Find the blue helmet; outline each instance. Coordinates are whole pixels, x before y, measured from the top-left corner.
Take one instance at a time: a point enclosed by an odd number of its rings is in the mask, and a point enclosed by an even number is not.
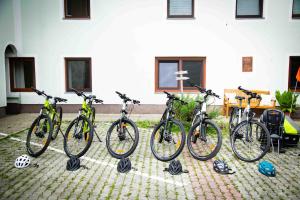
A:
[[[263,161],[258,164],[258,168],[259,172],[267,176],[271,177],[275,177],[276,175],[276,171],[275,166],[271,163],[267,161]]]

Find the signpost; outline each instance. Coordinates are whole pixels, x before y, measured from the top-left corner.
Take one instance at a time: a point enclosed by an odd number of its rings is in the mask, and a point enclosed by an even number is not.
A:
[[[183,92],[183,82],[184,80],[188,80],[189,78],[190,77],[185,77],[182,75],[188,74],[188,71],[178,71],[174,73],[179,76],[175,77],[177,78],[175,79],[180,81],[180,88],[182,94]]]

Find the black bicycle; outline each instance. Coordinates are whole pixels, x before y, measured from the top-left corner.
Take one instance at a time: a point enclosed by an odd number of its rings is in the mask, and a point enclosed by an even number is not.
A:
[[[161,161],[169,161],[175,159],[182,151],[185,144],[185,131],[182,123],[174,118],[175,113],[173,107],[174,101],[178,101],[182,104],[187,104],[174,95],[164,91],[168,99],[166,104],[167,106],[161,119],[158,125],[155,127],[150,140],[151,151],[156,158]]]
[[[220,98],[217,94],[213,93],[212,90],[207,90],[196,85],[192,85],[197,88],[200,92],[205,94],[203,100],[197,101],[198,105],[194,108],[194,115],[192,123],[192,127],[190,129],[187,139],[187,145],[190,152],[193,157],[201,161],[205,161],[214,157],[219,151],[221,147],[222,143],[222,133],[220,129],[216,123],[209,118],[206,112],[206,108],[207,104],[206,103],[209,97],[213,97]]]
[[[62,120],[62,108],[56,104],[59,102],[67,102],[67,100],[59,97],[54,97],[47,95],[44,91],[40,91],[34,88],[31,89],[40,96],[44,96],[45,98],[44,104],[40,111],[39,116],[35,119],[30,128],[27,135],[26,146],[28,154],[33,157],[37,157],[44,153],[50,143],[51,139],[54,140],[57,136],[60,129],[61,124]],[[50,102],[50,99],[53,99],[53,102]]]
[[[103,103],[103,100],[97,99],[95,95],[91,95],[87,96],[82,91],[78,91],[74,89],[71,90],[84,99],[81,109],[79,111],[78,115],[69,125],[65,133],[64,142],[64,149],[66,153],[69,157],[76,157],[78,158],[82,156],[87,152],[90,147],[93,140],[93,134],[95,133],[99,141],[102,142],[95,130],[95,108],[92,106],[93,102],[98,103]]]
[[[241,113],[241,109],[236,109],[231,113],[230,122],[229,126],[232,130],[230,134],[231,147],[236,156],[240,159],[247,162],[252,162],[256,161],[260,159],[269,151],[270,145],[270,134],[268,130],[265,125],[261,123],[256,119],[254,119],[255,113],[252,112],[250,105],[251,99],[260,99],[261,101],[261,96],[256,93],[250,91],[242,88],[240,85],[238,89],[245,93],[248,96],[247,101],[247,106],[244,110],[242,115]],[[243,98],[238,98],[241,102]]]
[[[116,91],[116,92],[123,101],[123,103],[121,111],[121,116],[119,119],[112,123],[107,133],[106,140],[106,144],[108,151],[111,155],[112,156],[118,159],[126,158],[132,154],[136,148],[138,144],[139,138],[139,133],[138,129],[136,125],[129,117],[129,116],[132,111],[134,107],[134,104],[140,104],[140,101],[132,99],[131,99],[125,95],[127,94],[121,94],[121,93]],[[130,102],[133,104],[130,110],[128,112],[128,103]]]

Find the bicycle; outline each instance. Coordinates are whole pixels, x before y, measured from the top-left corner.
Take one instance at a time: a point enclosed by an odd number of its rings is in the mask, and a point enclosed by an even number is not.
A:
[[[197,101],[198,105],[194,108],[194,116],[192,121],[192,125],[189,132],[187,139],[187,145],[190,152],[193,157],[198,160],[205,161],[212,158],[217,155],[221,147],[222,143],[222,133],[220,129],[216,123],[209,118],[206,112],[207,101],[209,97],[213,97],[220,98],[217,94],[213,93],[212,90],[207,90],[196,85],[192,85],[199,90],[199,92],[205,94],[203,100]],[[196,142],[199,141],[199,143]]]
[[[166,162],[175,159],[182,151],[185,144],[185,131],[182,123],[174,118],[175,113],[173,107],[174,101],[179,101],[182,105],[187,103],[181,100],[174,95],[164,91],[168,99],[166,104],[167,106],[160,121],[158,125],[156,125],[150,139],[151,150],[156,159]],[[167,155],[168,151],[171,154]]]
[[[100,138],[95,130],[96,127],[95,122],[95,108],[92,106],[93,102],[98,103],[103,103],[103,100],[97,99],[95,95],[91,95],[87,96],[82,91],[78,91],[72,88],[71,90],[79,96],[83,98],[83,102],[81,108],[78,113],[77,117],[73,120],[71,122],[66,130],[64,140],[64,149],[68,157],[76,157],[78,158],[82,156],[87,152],[90,147],[93,139],[94,132],[101,143],[102,142]]]
[[[131,99],[124,94],[121,93],[117,91],[116,92],[123,101],[123,102],[121,110],[121,116],[119,119],[112,123],[107,133],[106,138],[106,146],[108,150],[108,151],[112,157],[119,159],[125,158],[131,155],[137,147],[139,139],[139,133],[138,129],[136,125],[129,117],[129,116],[133,109],[134,105],[135,104],[139,105],[140,101],[132,99]],[[131,102],[133,105],[130,111],[128,113],[128,102]]]
[[[27,135],[26,144],[26,148],[29,155],[33,157],[37,157],[44,153],[52,140],[56,139],[58,132],[62,130],[60,129],[62,118],[62,108],[56,104],[59,102],[67,102],[67,100],[59,97],[54,97],[47,95],[44,91],[40,91],[35,88],[31,89],[40,96],[44,96],[45,100],[43,106],[40,111],[39,116],[35,119],[30,127]],[[53,99],[53,102],[51,104],[50,99]]]
[[[240,85],[238,89],[245,93],[248,97],[247,100],[247,104],[246,108],[242,111],[242,105],[241,101],[245,98],[237,97],[240,102],[240,107],[231,112],[230,128],[234,128],[230,133],[230,140],[232,149],[235,155],[241,160],[247,162],[254,162],[261,159],[269,151],[270,145],[270,134],[266,127],[261,123],[258,120],[254,119],[255,113],[252,112],[250,105],[251,99],[256,99],[261,100],[261,96],[256,93],[250,91],[242,88]],[[234,121],[238,122],[235,126]]]

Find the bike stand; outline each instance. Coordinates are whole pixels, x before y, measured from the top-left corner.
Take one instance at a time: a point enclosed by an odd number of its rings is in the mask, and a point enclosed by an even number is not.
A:
[[[182,167],[181,162],[179,160],[175,160],[175,159],[171,161],[168,168],[166,168],[162,171],[166,171],[168,172],[172,175],[178,175],[182,173],[189,173],[189,171],[187,170],[183,170]]]
[[[102,143],[102,141],[97,133],[95,128],[97,127],[95,126],[93,126],[94,132],[96,135],[100,143],[101,141]]]
[[[122,157],[118,163],[117,167],[117,171],[120,173],[125,173],[129,172],[132,168],[130,159],[128,157],[126,158],[123,157],[123,159]]]

